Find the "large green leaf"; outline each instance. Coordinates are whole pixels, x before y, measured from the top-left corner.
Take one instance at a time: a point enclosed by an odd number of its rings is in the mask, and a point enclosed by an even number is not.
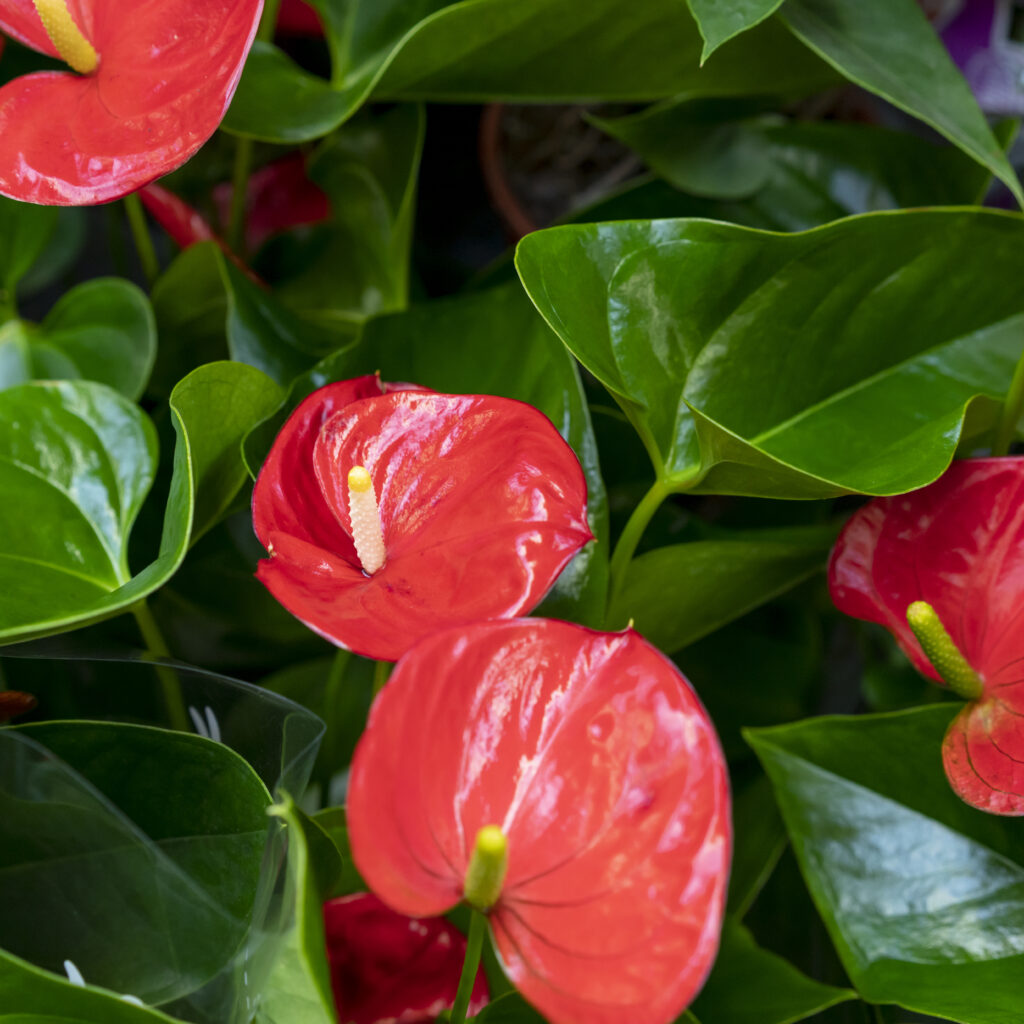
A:
[[[403,309],[408,303],[409,267],[417,178],[426,122],[423,106],[406,104],[379,111],[366,111],[328,139],[312,155],[307,166],[309,178],[322,188],[331,200],[331,219],[299,237],[289,233],[270,243],[259,267],[298,267],[288,277],[274,272],[277,296],[296,309],[331,311],[357,317]]]
[[[150,1008],[137,1006],[115,994],[90,986],[79,986],[0,950],[0,1024],[168,1024],[174,1019]]]
[[[936,210],[862,216],[796,235],[779,235],[694,219],[558,227],[526,236],[517,252],[517,269],[534,303],[577,358],[615,395],[643,439],[666,489],[809,499],[850,492],[892,494],[923,486],[945,470],[963,433],[969,408],[978,417],[967,425],[975,432],[987,428],[1006,389],[1024,342],[1024,297],[1012,284],[1024,270],[1024,220],[989,211]]]
[[[428,303],[400,313],[369,320],[357,345],[332,355],[295,383],[289,402],[290,407],[315,388],[334,381],[379,371],[383,380],[406,381],[450,393],[497,394],[530,403],[548,416],[573,448],[584,468],[588,489],[588,518],[599,543],[588,545],[563,572],[543,606],[544,614],[600,625],[604,614],[607,556],[607,505],[590,419],[576,367],[526,299],[518,284]],[[284,416],[284,410],[246,441],[246,456],[252,471],[257,469]]]
[[[232,960],[249,928],[268,832],[266,812],[270,794],[250,766],[228,747],[197,736],[143,726],[104,722],[54,722],[29,725],[0,735],[0,803],[0,886],[5,910],[0,923],[0,947],[56,972],[70,958],[87,980],[152,1004],[166,1003],[201,988]]]
[[[847,78],[927,123],[1003,180],[1023,205],[1024,193],[1015,173],[984,118],[969,87],[915,0],[787,0],[780,14],[794,33]]]
[[[352,327],[329,327],[298,315],[236,265],[213,241],[186,248],[160,278],[153,291],[153,302],[162,341],[157,373],[160,382],[172,379],[194,364],[198,341],[207,354],[223,354],[254,367],[284,386],[342,343],[353,333]]]
[[[723,43],[758,24],[775,12],[783,0],[728,0],[724,3],[720,0],[687,0],[705,41],[701,58],[703,62]]]
[[[317,823],[306,816],[287,797],[269,810],[285,822],[288,836],[289,892],[285,897],[294,905],[294,924],[266,982],[257,1020],[269,1024],[333,1024],[337,1021],[326,956],[322,905],[341,867],[339,852]]]
[[[694,1014],[710,1024],[793,1024],[837,1004],[855,998],[853,991],[822,984],[803,975],[785,959],[759,947],[745,927],[727,918],[723,931],[719,953],[707,982],[692,1007]]]
[[[92,280],[73,288],[63,296],[38,327],[19,320],[11,320],[0,329],[0,390],[33,379],[87,379],[106,384],[135,401],[144,391],[156,354],[156,324],[150,304],[144,293],[130,282],[115,278]]]
[[[279,391],[261,372],[240,364],[218,363],[201,367],[177,385],[170,399],[177,440],[159,554],[146,568],[132,577],[127,560],[127,537],[153,480],[156,462],[156,437],[152,425],[140,411],[111,389],[91,382],[29,383],[0,392],[0,488],[5,496],[0,512],[4,540],[0,546],[0,644],[70,630],[123,612],[163,584],[179,567],[191,539],[210,526],[226,509],[245,479],[239,447],[244,434],[280,402]]]
[[[666,653],[673,653],[796,585],[823,567],[835,538],[834,528],[808,527],[793,529],[765,530],[728,539],[700,541],[669,546],[645,553],[630,563],[624,584],[609,610],[608,627],[621,629],[631,618],[639,632]]]
[[[817,719],[748,734],[770,777],[804,876],[852,981],[865,1000],[893,1004],[966,1024],[1006,1024],[1019,1018],[1024,1007],[1020,984],[1024,962],[1024,821],[987,815],[961,802],[951,791],[941,765],[941,740],[955,710],[946,704],[887,715]]]
[[[683,0],[638,0],[626,6],[614,0],[596,0],[582,8],[575,0],[465,0],[453,3],[448,0],[318,0],[332,52],[333,67],[331,83],[308,74],[270,44],[255,45],[224,125],[229,131],[277,142],[296,142],[323,136],[349,117],[369,98],[478,102],[489,99],[536,101],[609,100],[653,100],[683,92],[699,95],[742,95],[761,90],[766,81],[782,94],[812,91],[829,82],[834,73],[773,20],[736,39],[702,70],[698,65],[702,39]]]

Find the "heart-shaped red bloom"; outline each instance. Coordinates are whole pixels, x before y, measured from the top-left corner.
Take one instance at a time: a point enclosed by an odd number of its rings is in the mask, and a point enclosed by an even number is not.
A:
[[[912,493],[872,501],[853,516],[838,539],[828,574],[833,599],[842,612],[887,626],[918,669],[931,680],[941,681],[907,623],[907,607],[918,599],[931,604],[951,638],[982,682],[983,692],[957,715],[947,733],[942,750],[946,773],[956,793],[969,804],[992,813],[1024,815],[1024,499],[1024,458],[991,458],[956,461],[938,481]]]
[[[259,22],[263,0],[135,0],[128,6],[116,0],[67,0],[74,23],[98,54],[99,62],[93,73],[44,72],[22,76],[0,88],[0,194],[30,202],[61,205],[95,204],[119,198],[186,162],[218,127],[228,107]],[[0,29],[31,48],[58,57],[32,0],[0,0]]]
[[[325,386],[307,398],[284,425],[257,480],[253,500],[254,527],[270,558],[259,563],[258,577],[289,611],[333,643],[372,658],[395,661],[417,640],[447,626],[518,615],[536,606],[575,552],[592,539],[586,518],[586,484],[577,458],[548,419],[528,404],[492,396],[444,395],[396,384],[383,388],[375,376]],[[364,573],[352,540],[347,474],[355,466],[367,467],[379,504],[387,562],[371,576]]]
[[[671,662],[634,632],[602,633],[560,621],[528,619],[477,624],[432,635],[404,656],[374,706],[352,764],[347,810],[353,860],[370,887],[395,911],[415,916],[438,915],[459,901],[478,829],[498,824],[507,838],[508,868],[500,897],[488,914],[496,945],[513,983],[554,1024],[668,1024],[697,993],[713,961],[718,942],[730,855],[730,804],[726,765],[712,724],[688,683]]]
[[[323,908],[326,944],[332,984],[339,1020],[359,1024],[414,1024],[435,1019],[454,1004],[466,950],[466,938],[444,918],[415,919],[393,912],[371,893],[362,893],[329,901]],[[469,1006],[469,1014],[476,1014],[488,1003],[489,993],[483,970],[477,973]]]

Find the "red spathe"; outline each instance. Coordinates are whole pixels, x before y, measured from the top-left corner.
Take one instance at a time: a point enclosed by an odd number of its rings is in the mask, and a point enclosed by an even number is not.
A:
[[[940,681],[906,622],[906,608],[917,599],[931,603],[954,642],[983,683],[982,697],[967,703],[948,729],[943,748],[944,765],[953,789],[969,804],[995,814],[1024,815],[1024,458],[965,459],[954,463],[937,482],[909,494],[872,501],[854,515],[839,537],[829,568],[830,589],[837,608],[853,616],[886,625],[916,666],[927,678]]]
[[[730,855],[730,803],[725,762],[713,727],[691,688],[673,664],[634,632],[602,633],[564,622],[537,619],[477,624],[432,635],[404,656],[375,704],[352,765],[347,816],[354,861],[371,888],[396,911],[416,915],[440,915],[459,900],[476,833],[483,825],[498,824],[508,838],[508,873],[500,899],[489,914],[495,942],[513,983],[554,1024],[666,1024],[679,1014],[701,987],[717,951]]]
[[[444,1010],[451,1009],[456,996],[466,950],[466,939],[455,927],[442,918],[416,919],[392,911],[374,894],[362,893],[328,901],[323,908],[326,945],[332,985],[339,1020],[356,1024],[415,1024],[436,1019]],[[488,986],[482,969],[477,972],[468,1009],[469,1014],[476,1014],[488,1003]]]
[[[528,404],[493,396],[436,394],[406,385],[383,386],[370,376],[323,387],[305,400],[284,425],[258,478],[253,497],[254,530],[271,557],[259,563],[258,577],[287,609],[331,642],[371,658],[396,661],[417,640],[447,626],[518,615],[536,606],[574,554],[592,538],[586,519],[586,484],[577,458],[546,417]],[[348,507],[347,473],[358,464],[369,470],[378,500],[387,555],[385,565],[371,577],[363,572],[352,543]]]
[[[95,204],[117,199],[181,165],[199,149],[221,122],[236,87],[262,12],[262,0],[133,0],[129,10],[115,0],[69,0],[69,12],[100,57],[96,71],[88,75],[59,71],[25,75],[0,88],[0,194],[29,202],[59,205]],[[0,0],[0,29],[38,51],[58,57],[31,0]]]

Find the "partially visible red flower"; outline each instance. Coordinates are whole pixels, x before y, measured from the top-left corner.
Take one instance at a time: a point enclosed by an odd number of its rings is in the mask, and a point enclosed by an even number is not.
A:
[[[277,23],[277,30],[280,34],[317,36],[322,35],[323,27],[318,14],[310,5],[302,0],[282,0]]]
[[[527,404],[493,396],[436,394],[404,385],[383,386],[370,376],[321,387],[301,404],[281,430],[257,480],[253,498],[254,530],[271,557],[260,562],[257,576],[289,611],[331,642],[371,658],[396,661],[415,641],[446,626],[514,616],[529,611],[539,602],[576,551],[592,539],[585,515],[586,483],[575,455],[546,416]],[[381,569],[365,573],[353,541],[348,472],[359,466],[367,469],[377,501],[386,557]]]
[[[956,793],[969,804],[992,813],[1024,815],[1024,458],[989,458],[958,461],[935,483],[906,495],[874,500],[859,510],[846,525],[833,552],[828,578],[836,607],[850,615],[887,626],[919,671],[937,683],[942,681],[907,623],[907,609],[915,600],[930,603],[956,646],[980,679],[983,693],[964,707],[949,727],[942,750],[946,773]]]
[[[127,7],[116,0],[69,0],[73,28],[99,60],[91,73],[43,72],[19,77],[0,88],[0,194],[31,202],[61,205],[95,204],[119,198],[186,162],[218,127],[231,100],[259,22],[263,0],[136,0]],[[59,54],[32,0],[0,0],[0,30],[42,53],[71,60],[72,47]]]
[[[435,1019],[454,1004],[466,950],[466,938],[443,918],[414,919],[391,911],[374,894],[362,893],[329,901],[323,908],[328,961],[339,1020],[348,1024],[414,1024]],[[483,970],[477,973],[468,1013],[476,1014],[488,1003],[489,991]]]
[[[331,216],[330,198],[306,176],[304,156],[296,151],[261,168],[250,176],[247,189],[245,228],[246,247],[251,253],[275,235],[295,227],[320,223]],[[223,236],[229,221],[233,190],[231,183],[223,183],[214,188],[213,197],[220,223],[219,232],[193,207],[161,185],[153,183],[140,190],[140,198],[152,216],[180,248],[214,239],[224,247]]]
[[[438,915],[460,901],[478,829],[497,824],[507,839],[507,875],[488,918],[498,951],[516,988],[554,1024],[668,1024],[691,1002],[711,967],[718,943],[730,856],[730,803],[726,765],[713,727],[692,689],[672,663],[634,632],[599,633],[566,622],[526,619],[453,628],[425,639],[403,657],[373,707],[351,767],[348,820],[354,862],[369,885],[394,911],[415,916]]]

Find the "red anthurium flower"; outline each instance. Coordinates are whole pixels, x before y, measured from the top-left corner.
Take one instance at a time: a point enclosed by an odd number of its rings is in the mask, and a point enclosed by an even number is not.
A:
[[[554,1024],[664,1024],[674,1019],[696,994],[716,956],[730,856],[730,803],[725,762],[713,727],[692,689],[673,664],[634,632],[599,633],[566,622],[527,619],[477,624],[434,634],[406,653],[375,703],[352,765],[347,813],[353,858],[370,887],[395,911],[412,915],[437,915],[455,905],[476,882],[467,876],[483,831],[507,838],[507,870],[487,910],[496,946],[514,985]]]
[[[282,34],[293,35],[304,35],[317,36],[322,34],[323,28],[319,17],[315,10],[303,0],[282,0],[277,23],[277,31]]]
[[[17,78],[0,89],[0,194],[31,202],[64,205],[96,204],[119,198],[187,161],[218,127],[232,97],[259,22],[263,0],[135,0],[129,8],[115,0],[0,0],[0,29],[37,51],[64,59],[75,71],[36,73]]]
[[[284,425],[257,480],[253,499],[254,529],[271,556],[259,564],[258,577],[287,609],[331,642],[372,658],[394,661],[419,639],[449,625],[516,616],[535,607],[576,551],[592,539],[585,515],[586,483],[575,455],[545,416],[525,403],[492,396],[444,395],[400,385],[383,388],[375,376],[328,385],[306,399]]]
[[[1024,494],[1024,458],[991,458],[956,461],[936,483],[902,496],[874,500],[854,514],[840,536],[832,557],[829,575],[832,596],[837,606],[849,615],[886,625],[916,666],[928,679],[947,683],[969,701],[950,726],[943,745],[944,765],[953,788],[967,803],[992,813],[1024,815]],[[918,620],[921,605],[912,610],[917,632],[908,623],[908,608],[923,601],[934,611]]]
[[[457,991],[466,949],[466,939],[455,927],[442,918],[415,919],[393,912],[371,893],[362,893],[329,901],[323,908],[327,952],[338,1019],[346,1024],[415,1024],[436,1019],[444,1010],[451,1009]],[[487,1004],[489,995],[485,974],[478,970],[468,1012],[476,1014]]]

